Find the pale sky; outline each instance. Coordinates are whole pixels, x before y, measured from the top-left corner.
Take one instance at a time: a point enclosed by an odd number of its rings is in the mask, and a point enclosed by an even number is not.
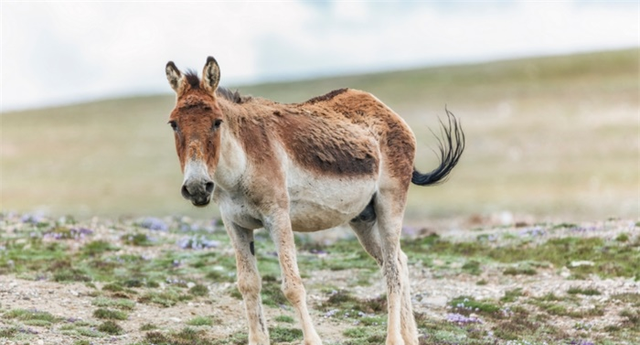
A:
[[[172,60],[183,70],[190,68],[200,71],[208,55],[215,56],[221,67],[223,86],[260,82],[472,62],[519,57],[635,47],[640,45],[640,7],[637,1],[583,1],[381,2],[311,2],[293,1],[261,2],[12,2],[1,0],[1,67],[0,112],[130,95],[171,93],[163,72],[166,62]]]

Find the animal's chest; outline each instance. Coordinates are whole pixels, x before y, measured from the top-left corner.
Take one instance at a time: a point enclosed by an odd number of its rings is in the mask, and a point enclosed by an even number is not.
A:
[[[255,206],[250,203],[246,197],[238,193],[231,193],[221,190],[217,186],[214,192],[214,200],[219,206],[221,212],[226,219],[231,221],[238,225],[248,229],[256,229],[262,227],[262,215]]]

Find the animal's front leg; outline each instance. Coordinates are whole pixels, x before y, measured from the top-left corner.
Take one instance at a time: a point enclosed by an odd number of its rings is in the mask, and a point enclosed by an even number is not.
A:
[[[249,345],[266,345],[270,344],[268,331],[262,308],[262,304],[260,295],[261,287],[261,279],[257,268],[257,264],[253,247],[253,230],[246,229],[235,224],[223,216],[223,220],[226,229],[232,240],[235,251],[238,281],[238,288],[243,297],[249,329]]]
[[[321,345],[322,343],[314,327],[308,311],[306,300],[306,292],[298,270],[296,250],[295,245],[294,238],[288,213],[284,211],[267,218],[265,226],[270,233],[277,248],[283,283],[282,290],[288,301],[292,304],[301,323],[305,345]]]

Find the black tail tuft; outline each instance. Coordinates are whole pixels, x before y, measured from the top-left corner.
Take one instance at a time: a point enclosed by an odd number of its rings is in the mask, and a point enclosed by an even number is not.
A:
[[[418,171],[414,168],[411,182],[417,185],[424,186],[437,184],[445,181],[448,175],[457,164],[465,148],[465,136],[458,119],[449,111],[445,108],[448,119],[448,126],[440,119],[442,139],[434,133],[439,142],[440,160],[440,165],[429,173],[423,174]]]

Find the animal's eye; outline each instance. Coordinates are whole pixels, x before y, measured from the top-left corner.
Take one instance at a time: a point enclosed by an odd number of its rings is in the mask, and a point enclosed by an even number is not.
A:
[[[177,121],[169,121],[170,126],[171,126],[174,131],[177,131],[178,127],[177,123],[175,122]]]
[[[215,130],[219,128],[223,121],[220,119],[216,119],[213,124],[212,129]]]

